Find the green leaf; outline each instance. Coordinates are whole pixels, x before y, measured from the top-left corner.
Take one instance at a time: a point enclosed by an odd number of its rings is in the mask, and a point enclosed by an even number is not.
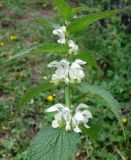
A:
[[[45,53],[50,52],[48,53],[52,52],[61,54],[68,51],[69,49],[70,48],[66,45],[56,44],[40,44],[42,45],[37,45],[27,49],[25,49],[19,52],[8,60],[7,62],[15,59],[18,58],[25,56],[32,53],[37,53],[35,54],[39,53],[43,53],[47,52]]]
[[[80,144],[80,140],[79,135],[72,131],[68,131],[68,132],[65,131],[60,129],[56,129],[49,127],[44,127],[36,136],[32,142],[27,154],[27,156],[28,160],[68,160],[73,159],[76,151],[76,147],[79,142]]]
[[[99,96],[101,99],[102,97],[103,102],[105,102],[108,108],[112,111],[119,122],[121,126],[122,130],[123,128],[124,137],[125,135],[124,128],[121,121],[121,111],[120,106],[117,100],[113,98],[113,97],[109,92],[104,89],[100,87],[95,85],[91,85],[85,82],[83,83],[81,83],[79,87],[78,85],[78,89],[83,93],[91,93],[91,94]]]
[[[99,11],[99,9],[98,8],[94,8],[82,7],[75,7],[77,8],[73,8],[72,11],[74,14],[75,14],[82,11]]]
[[[89,124],[90,128],[85,128],[82,124],[80,127],[82,131],[83,134],[88,136],[95,140],[97,140],[99,138],[101,130],[102,130],[102,124],[97,120],[90,120]]]
[[[68,31],[71,33],[75,33],[86,30],[89,25],[101,19],[105,18],[110,17],[120,12],[120,10],[112,10],[103,12],[99,13],[96,13],[90,14],[86,16],[84,16],[74,19],[74,20],[68,27]]]
[[[39,93],[47,91],[49,89],[53,88],[54,85],[48,82],[41,84],[33,88],[26,93],[20,101],[18,105],[18,107],[24,105],[32,99],[33,97],[38,95]]]
[[[93,55],[92,51],[87,51],[86,53],[82,53],[75,56],[77,58],[82,60],[86,62],[92,66],[96,68],[98,67],[98,65]]]
[[[37,18],[39,19],[36,19],[37,24],[38,24],[45,27],[52,29],[53,29],[53,27],[51,23],[46,19],[42,18]]]
[[[71,20],[73,17],[72,8],[63,0],[55,0],[56,4],[57,7],[60,14],[67,20]]]

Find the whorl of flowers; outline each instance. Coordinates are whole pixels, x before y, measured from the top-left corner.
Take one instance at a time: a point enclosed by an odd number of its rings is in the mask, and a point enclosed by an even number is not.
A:
[[[82,103],[78,105],[78,106],[75,111],[73,111],[73,107],[61,104],[62,103],[57,103],[59,104],[56,104],[47,109],[46,112],[55,112],[54,119],[52,122],[52,127],[55,128],[59,128],[64,127],[66,131],[73,129],[76,133],[82,132],[79,126],[81,125],[79,124],[83,124],[85,128],[89,128],[88,124],[87,124],[90,118],[92,118],[92,114],[91,113],[88,109],[89,107],[85,104]],[[56,68],[55,72],[52,76],[52,82],[55,84],[60,84],[58,83],[63,82],[67,85],[74,83],[80,83],[82,79],[83,79],[85,75],[83,71],[82,65],[86,64],[87,63],[79,59],[77,59],[72,62],[69,62],[67,59],[63,59],[59,61],[54,61],[48,64],[48,67],[52,68]],[[68,44],[69,48],[68,54],[71,55],[77,55],[79,47],[78,46],[73,40],[67,40],[66,37],[66,27],[64,26],[60,27],[60,28],[53,30],[53,34],[59,36],[58,43],[63,44]]]
[[[71,130],[71,128],[76,132],[78,133],[82,131],[81,130],[79,127],[79,124],[84,123],[84,125],[86,128],[90,128],[89,127],[87,124],[88,121],[91,117],[92,119],[92,114],[86,109],[90,108],[85,104],[79,104],[73,116],[72,112],[74,112],[67,107],[62,104],[58,103],[59,104],[56,104],[47,109],[46,112],[56,112],[55,117],[54,115],[54,120],[52,122],[52,127],[55,128],[61,127],[65,122],[65,125],[66,123],[65,128],[66,131]]]
[[[48,67],[52,67],[56,68],[56,70],[54,74],[52,76],[52,81],[57,84],[61,81],[63,81],[67,84],[77,82],[81,82],[81,79],[84,78],[84,74],[83,70],[81,66],[87,63],[83,61],[78,59],[71,63],[68,61],[64,59],[60,60],[62,61],[54,61],[48,64]]]

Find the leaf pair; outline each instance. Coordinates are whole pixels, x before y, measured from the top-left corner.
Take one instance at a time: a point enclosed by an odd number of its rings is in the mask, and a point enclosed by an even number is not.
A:
[[[73,18],[76,13],[83,11],[97,11],[100,9],[94,8],[83,7],[71,8],[66,1],[62,0],[55,0],[55,3],[59,12],[59,14],[63,16],[65,20],[70,22],[69,27],[68,25],[67,29],[70,34],[75,34],[82,31],[86,30],[89,26],[95,22],[104,18],[110,17],[118,13],[122,12],[122,10],[111,10],[97,13],[89,14],[85,16],[82,16],[77,18]],[[50,28],[52,28],[52,24],[50,23],[45,19],[42,20],[38,19],[39,24],[42,24]]]
[[[88,93],[90,93],[94,95],[95,97],[96,95],[100,97],[109,109],[110,110],[111,110],[117,119],[120,124],[120,125],[123,130],[124,133],[124,129],[123,126],[121,122],[121,112],[119,104],[117,100],[113,98],[113,97],[109,92],[102,88],[94,85],[91,85],[85,82],[84,82],[79,85],[78,86],[79,91],[85,94]],[[21,100],[19,104],[19,106],[25,105],[28,101],[30,101],[33,97],[38,95],[39,93],[44,92],[50,89],[54,88],[54,85],[48,82],[45,83],[40,85],[36,87],[35,87],[32,89],[27,93],[25,95]],[[125,136],[125,133],[124,134]]]
[[[73,17],[77,12],[86,11],[98,11],[98,9],[96,8],[94,8],[81,7],[73,8],[73,9],[63,0],[55,0],[57,8],[58,8],[59,13],[63,16],[65,20],[70,21],[70,23],[68,27],[67,28],[68,32],[71,34],[75,34],[82,31],[86,30],[89,26],[90,25],[95,22],[101,19],[113,16],[114,15],[121,12],[121,10],[113,10],[97,13],[89,14],[85,16],[82,16],[77,18],[73,18]]]
[[[54,44],[42,44],[40,45],[34,46],[28,49],[25,49],[19,52],[15,55],[10,58],[7,62],[9,62],[17,58],[19,58],[27,56],[31,54],[46,53],[56,53],[60,55],[62,55],[67,54],[69,49],[68,45]],[[90,65],[96,68],[98,67],[97,63],[94,57],[93,58],[93,54],[92,51],[85,51],[85,53],[82,53],[72,57],[76,58],[74,59],[80,59],[86,62]]]

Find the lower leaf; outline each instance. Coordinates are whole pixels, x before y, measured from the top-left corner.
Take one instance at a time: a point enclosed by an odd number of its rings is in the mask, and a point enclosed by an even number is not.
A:
[[[28,160],[66,160],[73,159],[76,151],[76,147],[79,142],[80,144],[80,140],[79,135],[72,131],[68,131],[68,132],[61,129],[55,129],[51,127],[44,127],[36,136],[32,142],[30,147],[28,151],[28,155],[27,156]]]

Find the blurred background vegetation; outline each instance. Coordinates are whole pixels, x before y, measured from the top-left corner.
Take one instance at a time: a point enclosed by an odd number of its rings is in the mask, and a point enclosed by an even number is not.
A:
[[[53,4],[52,0],[0,0],[0,160],[26,160],[26,152],[31,140],[40,128],[48,123],[50,118],[44,112],[46,108],[53,104],[63,100],[62,93],[53,90],[43,93],[31,100],[31,102],[25,106],[20,108],[16,107],[20,99],[28,89],[50,79],[50,74],[47,69],[47,63],[56,58],[49,55],[35,55],[6,64],[5,61],[22,49],[33,45],[45,42],[51,42],[55,40],[53,35],[51,39],[47,38],[50,33],[46,27],[36,24],[36,19],[43,17],[60,24],[60,19]],[[86,71],[86,80],[90,83],[94,83],[102,86],[109,90],[120,103],[122,111],[122,121],[125,127],[127,139],[127,141],[124,140],[120,127],[113,115],[100,103],[93,99],[87,98],[78,99],[76,103],[80,102],[84,102],[90,105],[94,116],[101,124],[101,132],[98,138],[95,140],[88,138],[81,137],[82,141],[82,145],[78,149],[76,157],[77,160],[127,160],[131,160],[131,105],[130,101],[131,93],[131,80],[130,76],[131,70],[131,60],[130,56],[131,48],[131,12],[120,14],[109,19],[99,21],[92,26],[84,34],[84,38],[78,35],[77,40],[80,43],[85,45],[88,49],[93,50],[95,58],[98,64],[98,68],[93,68],[87,64]],[[70,5],[74,6],[80,6],[98,8],[100,11],[119,8],[122,9],[130,5],[130,0],[69,0]],[[92,12],[83,12],[87,14]],[[75,93],[79,96],[79,93]]]

